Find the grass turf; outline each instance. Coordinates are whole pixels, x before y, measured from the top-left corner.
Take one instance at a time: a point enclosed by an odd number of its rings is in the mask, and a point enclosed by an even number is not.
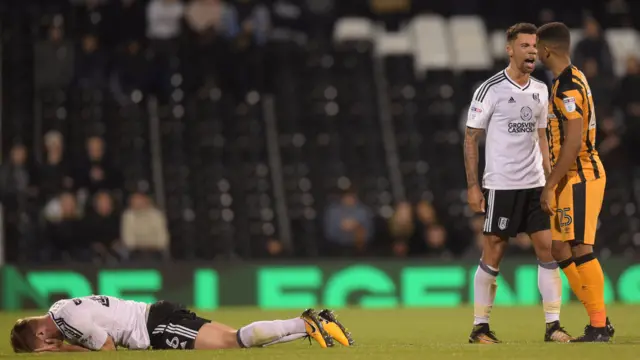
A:
[[[472,308],[432,309],[367,310],[351,309],[337,312],[341,321],[352,331],[357,346],[346,348],[336,343],[336,348],[322,349],[315,342],[310,346],[308,342],[300,340],[290,343],[266,348],[217,351],[121,351],[115,353],[32,354],[18,355],[12,353],[8,340],[9,330],[17,317],[32,315],[27,313],[0,313],[0,333],[7,337],[0,343],[0,358],[26,358],[36,356],[43,356],[48,359],[155,359],[183,360],[194,359],[215,359],[296,360],[304,358],[340,360],[413,359],[562,359],[637,359],[640,355],[640,306],[610,305],[607,311],[617,332],[611,344],[548,344],[543,342],[544,327],[541,307],[495,308],[492,317],[492,328],[504,343],[499,345],[467,345],[467,337],[471,329]],[[252,321],[294,317],[296,311],[262,311],[251,308],[223,309],[211,314],[202,314],[215,320],[237,327]],[[575,336],[581,333],[587,319],[582,307],[578,305],[563,306],[563,325]]]

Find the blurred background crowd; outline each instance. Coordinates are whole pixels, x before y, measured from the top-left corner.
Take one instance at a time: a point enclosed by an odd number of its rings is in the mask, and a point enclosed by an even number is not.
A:
[[[503,30],[516,22],[564,21],[575,31],[573,60],[589,79],[596,105],[598,124],[598,147],[607,171],[608,185],[597,245],[601,256],[637,256],[640,245],[640,157],[636,146],[640,141],[639,3],[625,0],[592,1],[416,0],[24,0],[0,3],[2,48],[2,81],[0,194],[5,259],[9,262],[51,262],[74,261],[114,263],[140,260],[352,256],[477,258],[483,219],[467,210],[461,140],[469,98],[479,82],[505,66]],[[400,32],[418,14],[430,14],[439,26],[449,26],[449,20],[480,21],[495,49],[474,39],[460,51],[476,56],[478,47],[492,57],[490,66],[482,68],[433,68],[418,77],[412,50],[382,52],[376,40],[339,41],[336,34],[342,20],[352,17],[365,18],[383,26],[375,34]],[[522,235],[512,241],[511,253],[530,254],[530,239]],[[539,66],[535,76],[550,83],[550,75]],[[477,36],[453,31],[451,37]],[[461,43],[450,38],[445,45]]]

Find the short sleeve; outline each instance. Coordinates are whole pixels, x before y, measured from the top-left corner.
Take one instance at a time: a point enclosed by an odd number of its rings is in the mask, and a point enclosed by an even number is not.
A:
[[[486,89],[486,86],[480,86],[474,94],[469,109],[466,124],[467,127],[482,129],[486,129],[489,120],[493,112],[494,106],[494,101],[492,96],[491,89]]]
[[[556,106],[560,111],[563,117],[563,120],[582,119],[584,114],[583,109],[583,100],[584,100],[582,92],[580,88],[575,87],[563,91],[559,91],[555,97],[554,100]]]
[[[63,334],[66,340],[72,343],[77,344],[91,350],[100,350],[106,342],[108,335],[105,330],[93,324],[90,314],[79,307],[74,309],[60,309],[56,314],[52,312],[49,313],[57,327]],[[70,305],[66,305],[68,308]]]

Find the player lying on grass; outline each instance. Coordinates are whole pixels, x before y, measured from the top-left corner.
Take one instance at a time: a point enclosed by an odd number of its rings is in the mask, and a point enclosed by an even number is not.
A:
[[[318,314],[309,308],[299,317],[287,320],[258,321],[237,329],[202,318],[180,305],[165,301],[159,301],[153,304],[129,301],[107,296],[91,296],[79,298],[60,300],[51,307],[46,315],[18,320],[11,331],[10,339],[14,352],[65,352],[88,351],[108,351],[123,347],[132,350],[154,349],[158,350],[175,349],[229,349],[267,346],[291,341],[305,337],[314,338],[323,348],[332,347],[335,340],[346,346],[354,344],[351,336],[336,319],[332,311],[324,310]]]

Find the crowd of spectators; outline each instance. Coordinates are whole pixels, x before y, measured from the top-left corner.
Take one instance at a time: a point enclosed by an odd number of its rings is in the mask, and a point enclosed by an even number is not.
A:
[[[103,89],[126,102],[136,90],[155,94],[163,102],[171,96],[173,76],[177,69],[184,76],[186,87],[192,90],[215,83],[241,99],[251,90],[259,90],[270,81],[259,64],[270,61],[261,48],[268,42],[274,20],[300,22],[291,1],[217,0],[120,0],[116,1],[74,0],[71,19],[53,14],[43,26],[42,38],[34,47],[34,80],[37,91],[58,88]],[[165,216],[153,203],[152,197],[144,190],[123,192],[123,174],[109,161],[109,151],[100,135],[86,138],[86,152],[81,158],[71,158],[65,150],[63,134],[51,130],[42,139],[45,149],[43,160],[36,163],[25,145],[16,143],[0,169],[0,197],[5,213],[7,258],[14,261],[93,261],[111,263],[137,259],[160,260],[169,258],[170,237]],[[482,216],[471,217],[463,231],[449,228],[429,201],[399,202],[389,219],[379,217],[359,199],[355,189],[345,189],[340,198],[325,209],[322,225],[328,255],[336,256],[382,255],[397,257],[420,256],[477,258],[482,232]],[[597,22],[589,17],[584,24],[585,38],[575,46],[574,63],[586,73],[594,96],[599,124],[598,144],[605,164],[614,168],[622,158],[627,160],[619,167],[640,204],[640,162],[635,145],[640,141],[640,70],[638,59],[629,57],[624,76],[615,77],[614,60]],[[517,253],[531,251],[528,236],[517,236],[511,251]],[[266,242],[269,256],[283,256],[283,246],[276,238]],[[464,244],[448,241],[452,237],[466,239]]]
[[[160,259],[168,257],[169,236],[165,218],[161,211],[154,207],[150,196],[144,192],[122,193],[122,174],[109,162],[103,140],[99,137],[89,137],[86,142],[86,155],[80,161],[70,162],[65,156],[62,134],[53,130],[45,135],[46,156],[41,164],[28,161],[28,151],[24,145],[18,144],[12,148],[8,161],[0,167],[0,194],[7,226],[5,250],[9,259],[40,261],[44,260],[59,261],[86,261],[115,262],[129,259],[152,258]],[[121,209],[124,202],[128,203],[125,209]]]
[[[259,88],[263,82],[262,66],[253,66],[262,61],[261,53],[253,50],[266,44],[270,18],[267,7],[251,0],[239,0],[232,3],[219,0],[199,0],[184,2],[177,0],[121,0],[117,1],[87,0],[74,6],[71,19],[56,14],[44,26],[43,40],[36,45],[35,70],[36,88],[43,89],[70,86],[83,89],[109,89],[125,99],[135,90],[155,94],[164,101],[170,96],[172,76],[178,70],[184,76],[187,88],[195,88],[212,81],[222,83],[239,96],[243,96],[251,88]],[[223,51],[226,56],[215,56]]]

